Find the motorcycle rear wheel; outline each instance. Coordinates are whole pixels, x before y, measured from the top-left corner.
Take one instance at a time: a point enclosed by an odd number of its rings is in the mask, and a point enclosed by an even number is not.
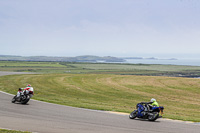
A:
[[[152,113],[148,116],[148,120],[151,121],[155,121],[158,117],[159,116],[158,112],[154,112]]]
[[[27,98],[22,99],[21,104],[26,104],[30,99],[30,97],[28,96],[24,96]]]
[[[131,119],[135,119],[137,115],[137,110],[134,110],[134,111],[130,113],[129,118]]]

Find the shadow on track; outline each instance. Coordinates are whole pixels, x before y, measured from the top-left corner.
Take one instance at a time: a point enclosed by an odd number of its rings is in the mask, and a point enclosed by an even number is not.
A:
[[[135,118],[137,119],[129,119],[131,120],[140,121],[153,122],[160,123],[160,121],[150,121],[146,119],[139,119]]]

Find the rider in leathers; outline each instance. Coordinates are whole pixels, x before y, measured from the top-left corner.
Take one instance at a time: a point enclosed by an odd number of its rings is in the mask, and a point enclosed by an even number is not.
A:
[[[33,86],[32,88],[30,84],[28,84],[26,88],[25,87],[23,93],[25,94],[29,94],[30,95],[30,99],[33,95],[34,93]]]

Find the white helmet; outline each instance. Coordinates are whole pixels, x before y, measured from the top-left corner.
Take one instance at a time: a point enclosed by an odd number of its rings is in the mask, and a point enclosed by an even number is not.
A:
[[[156,99],[152,98],[151,101],[152,102],[156,102]]]

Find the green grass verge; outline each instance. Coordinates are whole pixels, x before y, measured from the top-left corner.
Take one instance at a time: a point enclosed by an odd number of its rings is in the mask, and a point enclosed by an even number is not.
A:
[[[32,132],[22,131],[10,130],[4,129],[0,129],[0,133],[30,133]]]
[[[164,114],[165,118],[175,119],[189,121],[200,122],[200,115],[199,111],[200,107],[200,79],[184,78],[165,77],[143,76],[124,75],[102,74],[33,74],[31,75],[12,75],[0,77],[0,90],[3,91],[14,94],[16,94],[18,87],[23,87],[27,84],[31,84],[34,88],[35,92],[34,99],[58,104],[91,109],[104,110],[124,112],[129,113],[135,109],[136,104],[142,101],[148,101],[152,98],[156,98],[160,105],[165,107]]]

